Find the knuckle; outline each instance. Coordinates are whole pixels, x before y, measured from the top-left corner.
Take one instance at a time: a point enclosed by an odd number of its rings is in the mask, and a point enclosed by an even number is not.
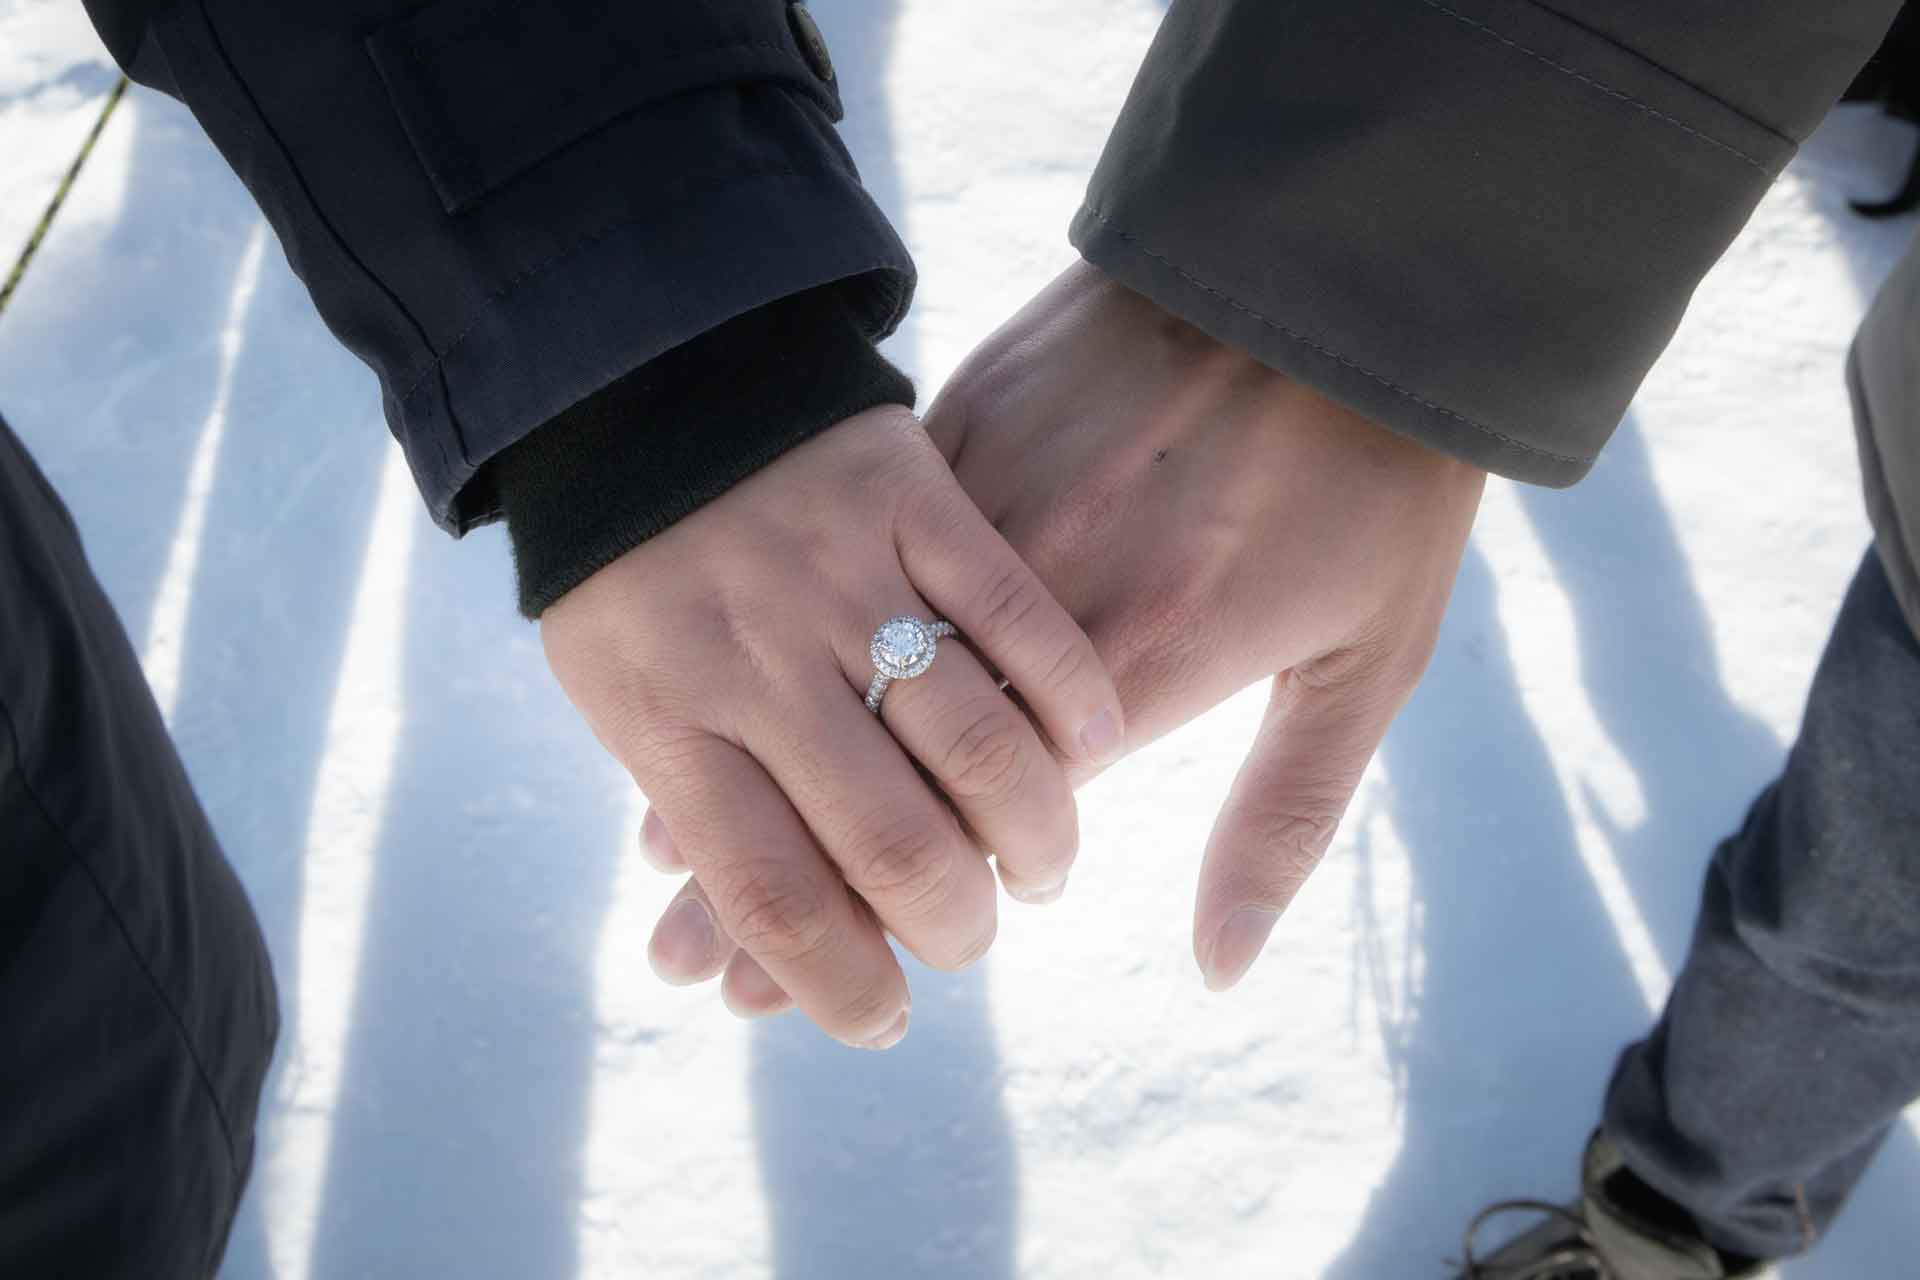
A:
[[[940,971],[957,972],[967,969],[984,957],[997,938],[997,915],[989,918],[986,930],[949,957],[937,956],[926,957],[925,961],[930,967]]]
[[[1384,722],[1417,682],[1417,671],[1408,673],[1398,648],[1364,641],[1335,649],[1285,671],[1275,694],[1288,708],[1310,716],[1328,746],[1345,756],[1362,746],[1347,726]],[[1371,742],[1366,743],[1365,755],[1371,755]]]
[[[1021,793],[1030,775],[1034,762],[1025,747],[1017,712],[1005,699],[997,696],[992,700],[999,705],[975,706],[943,756],[936,772],[946,793],[954,800],[979,806],[997,807]]]
[[[974,619],[973,630],[978,639],[990,643],[994,638],[1017,634],[1042,606],[1045,598],[1040,584],[1024,567],[1008,566],[996,573],[982,593],[971,615]]]
[[[1055,690],[1069,688],[1078,683],[1096,659],[1090,641],[1076,635],[1068,643],[1062,652],[1050,662],[1043,677],[1044,687]]]
[[[1370,645],[1351,645],[1330,651],[1293,668],[1290,679],[1299,690],[1320,693],[1353,689],[1378,673],[1381,665],[1379,652]]]
[[[824,894],[808,877],[772,859],[755,863],[731,877],[722,892],[714,895],[735,941],[751,954],[781,962],[797,962],[816,954],[828,944],[832,935],[832,920]]]
[[[1288,678],[1295,688],[1304,693],[1365,697],[1375,693],[1398,689],[1407,682],[1409,664],[1415,677],[1425,662],[1417,650],[1395,640],[1398,632],[1381,619],[1361,627],[1347,642],[1293,668]]]
[[[1257,828],[1262,846],[1272,858],[1282,862],[1299,862],[1317,860],[1331,841],[1338,824],[1338,814],[1322,811],[1310,813],[1288,812],[1266,815]]]
[[[900,1000],[885,983],[867,985],[851,996],[844,996],[835,1003],[829,1015],[833,1025],[854,1034],[865,1032],[878,1033],[885,1030],[898,1015]]]
[[[1317,864],[1331,844],[1346,809],[1347,789],[1329,783],[1289,798],[1287,806],[1256,811],[1248,816],[1247,831],[1267,873],[1295,888]]]
[[[711,734],[665,700],[653,701],[637,698],[620,702],[606,712],[607,730],[602,735],[635,778],[651,784],[690,776],[699,772],[714,741]]]
[[[854,883],[863,896],[913,917],[946,901],[954,878],[955,864],[949,842],[930,822],[913,816],[892,815],[873,821],[851,843],[851,871]]]

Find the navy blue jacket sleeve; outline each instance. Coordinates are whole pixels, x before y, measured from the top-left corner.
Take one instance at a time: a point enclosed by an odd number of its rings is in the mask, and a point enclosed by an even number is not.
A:
[[[116,57],[136,79],[182,99],[257,199],[330,329],[376,373],[388,419],[436,521],[456,534],[501,515],[501,501],[488,462],[533,430],[665,352],[773,300],[829,285],[866,336],[883,337],[905,313],[915,277],[908,253],[865,190],[833,126],[841,112],[830,66],[783,0],[433,0],[300,0],[87,0],[93,20]],[[762,456],[765,441],[714,439],[714,452]]]

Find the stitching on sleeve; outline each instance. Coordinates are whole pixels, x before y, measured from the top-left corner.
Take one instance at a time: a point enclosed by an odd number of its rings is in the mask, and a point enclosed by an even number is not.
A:
[[[390,286],[369,265],[348,242],[320,202],[291,151],[274,126],[228,50],[204,0],[198,0],[197,14],[220,65],[251,111],[251,121],[271,143],[281,165],[296,184],[305,203],[304,208],[324,231],[334,247],[387,301],[418,337],[419,346],[430,354],[433,348],[425,327]],[[447,473],[452,474],[453,463],[443,431],[426,432]],[[447,418],[456,443],[464,455],[458,424],[448,406]],[[412,432],[403,441],[411,458]],[[181,52],[167,51],[166,57],[183,57]],[[188,52],[195,52],[188,41]]]
[[[1655,119],[1663,122],[1711,146],[1734,156],[1771,177],[1774,171],[1768,164],[1727,143],[1705,133],[1629,94],[1604,83],[1508,37],[1492,27],[1460,13],[1435,0],[1417,0],[1423,5],[1483,34]]]
[[[1233,309],[1348,368],[1352,369],[1423,408],[1464,424],[1510,447],[1529,454],[1562,462],[1583,465],[1591,464],[1598,455],[1568,455],[1539,448],[1421,396],[1347,356],[1314,340],[1303,333],[1248,307],[1229,295],[1205,282],[1117,225],[1099,209],[1088,203],[1086,211],[1112,233],[1149,257],[1161,263],[1186,282],[1223,302]]]

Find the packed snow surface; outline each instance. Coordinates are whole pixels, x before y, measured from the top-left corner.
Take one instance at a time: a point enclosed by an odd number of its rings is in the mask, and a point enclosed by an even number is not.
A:
[[[70,501],[273,948],[288,1014],[251,1193],[223,1275],[233,1280],[392,1277],[724,1280],[1439,1277],[1469,1214],[1494,1197],[1566,1194],[1616,1051],[1645,1030],[1683,953],[1707,853],[1779,767],[1831,617],[1867,539],[1840,370],[1850,330],[1913,228],[1854,219],[1843,200],[1895,186],[1913,142],[1908,128],[1849,109],[1814,138],[1714,274],[1595,474],[1570,493],[1492,485],[1432,669],[1367,777],[1332,853],[1239,990],[1210,996],[1188,953],[1198,853],[1261,708],[1252,690],[1119,767],[1083,793],[1084,849],[1066,900],[1043,910],[1009,904],[990,960],[958,977],[916,969],[912,1034],[884,1056],[840,1049],[797,1018],[737,1023],[710,989],[668,990],[646,968],[646,936],[673,888],[634,854],[642,798],[590,738],[546,672],[535,629],[515,617],[505,540],[493,529],[456,544],[431,528],[381,421],[373,378],[328,336],[244,191],[178,103],[138,89],[124,102],[0,330],[0,405]],[[848,97],[846,137],[922,264],[918,310],[889,348],[930,393],[970,347],[1071,258],[1063,230],[1161,10],[1148,0],[814,0]],[[76,0],[0,0],[0,249],[10,263],[115,76]],[[1829,1241],[1782,1272],[1793,1280],[1910,1276],[1920,1253],[1920,1139],[1900,1127]]]

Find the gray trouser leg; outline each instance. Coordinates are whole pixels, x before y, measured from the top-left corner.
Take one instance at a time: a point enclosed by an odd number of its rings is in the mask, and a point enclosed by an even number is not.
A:
[[[1604,1125],[1637,1176],[1693,1213],[1716,1247],[1761,1258],[1785,1256],[1812,1246],[1832,1219],[1903,1107],[1920,1094],[1920,647],[1898,607],[1879,559],[1870,550],[1848,593],[1810,693],[1803,729],[1780,779],[1758,797],[1742,830],[1719,846],[1710,868],[1689,957],[1654,1033],[1624,1052],[1609,1090]]]

